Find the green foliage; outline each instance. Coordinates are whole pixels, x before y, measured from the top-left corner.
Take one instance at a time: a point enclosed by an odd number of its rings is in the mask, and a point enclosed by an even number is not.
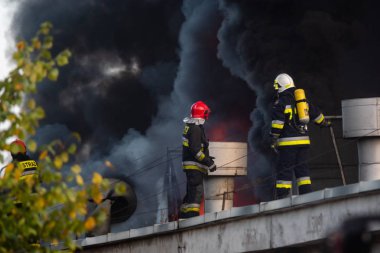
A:
[[[38,163],[40,177],[26,180],[20,180],[22,169],[13,163],[7,165],[4,177],[0,179],[0,252],[51,252],[50,246],[63,243],[70,251],[74,251],[76,247],[73,241],[75,237],[93,229],[96,225],[105,220],[105,213],[99,212],[92,217],[87,214],[87,199],[92,199],[99,204],[103,198],[102,192],[107,188],[107,183],[100,174],[94,173],[92,180],[89,184],[85,184],[81,174],[81,166],[73,165],[69,173],[61,174],[61,169],[70,162],[70,158],[75,154],[80,138],[78,134],[72,133],[77,142],[67,145],[58,140],[40,148],[32,138],[39,125],[39,121],[45,117],[44,109],[36,103],[32,96],[37,92],[38,83],[50,80],[55,81],[59,76],[59,69],[69,63],[71,55],[70,50],[64,50],[54,57],[51,52],[53,45],[53,38],[50,34],[52,27],[51,23],[46,22],[41,25],[36,35],[29,41],[23,40],[17,43],[17,51],[12,55],[17,65],[4,80],[0,81],[0,122],[8,122],[10,127],[0,132],[0,150],[9,150],[9,140],[13,137],[28,139],[27,147],[30,152],[38,152],[39,156]],[[3,163],[3,155],[0,154],[0,159]],[[21,111],[14,108],[22,108]]]

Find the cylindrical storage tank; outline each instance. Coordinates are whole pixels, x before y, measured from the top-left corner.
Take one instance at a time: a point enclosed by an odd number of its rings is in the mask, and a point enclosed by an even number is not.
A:
[[[343,138],[358,138],[357,144],[358,146],[359,172],[359,181],[367,181],[380,179],[380,98],[364,98],[360,99],[342,100]]]
[[[210,142],[209,147],[210,155],[216,158],[214,159],[217,169],[215,172],[209,172],[208,176],[205,180],[204,186],[205,188],[205,213],[216,212],[232,208],[233,204],[234,180],[234,176],[240,176],[247,175],[247,143],[237,142]]]

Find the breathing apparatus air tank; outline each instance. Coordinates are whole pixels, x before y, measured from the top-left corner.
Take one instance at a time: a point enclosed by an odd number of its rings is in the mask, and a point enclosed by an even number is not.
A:
[[[296,89],[294,92],[294,93],[296,104],[297,113],[300,123],[304,124],[308,124],[310,120],[309,113],[309,106],[306,100],[306,98],[305,93],[303,89]]]

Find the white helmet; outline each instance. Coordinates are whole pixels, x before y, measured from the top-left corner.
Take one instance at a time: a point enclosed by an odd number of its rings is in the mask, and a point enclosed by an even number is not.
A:
[[[274,87],[277,92],[280,93],[284,91],[289,88],[294,87],[295,87],[293,80],[288,74],[284,73],[280,74],[279,74],[274,81]]]

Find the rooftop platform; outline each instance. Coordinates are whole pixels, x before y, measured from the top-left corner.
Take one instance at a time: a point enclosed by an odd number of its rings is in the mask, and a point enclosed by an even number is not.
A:
[[[206,213],[205,215],[181,221],[172,222],[134,229],[122,232],[87,238],[76,242],[83,247],[84,252],[106,253],[127,252],[156,252],[160,253],[173,252],[271,252],[275,249],[293,247],[308,248],[308,253],[325,238],[328,232],[338,227],[345,219],[359,215],[376,215],[380,213],[380,180],[364,182],[322,190],[303,195],[247,206],[233,208],[225,211],[213,213]],[[372,232],[380,232],[380,227],[371,227]]]

